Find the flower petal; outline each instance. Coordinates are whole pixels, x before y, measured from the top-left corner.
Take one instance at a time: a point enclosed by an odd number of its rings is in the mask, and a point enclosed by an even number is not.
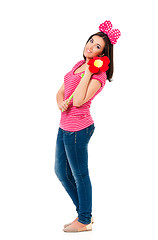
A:
[[[94,63],[94,59],[90,59],[87,64],[89,65],[93,65]]]
[[[90,72],[95,73],[97,73],[99,70],[100,69],[94,66],[95,65],[90,65],[89,68]]]
[[[104,64],[100,69],[100,71],[104,72],[108,70],[109,68],[110,67],[106,64]]]

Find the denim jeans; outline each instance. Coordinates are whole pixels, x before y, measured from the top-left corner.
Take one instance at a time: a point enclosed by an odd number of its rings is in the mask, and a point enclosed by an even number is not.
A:
[[[56,175],[67,192],[72,200],[76,208],[78,215],[78,221],[84,224],[88,224],[91,222],[92,212],[92,187],[89,175],[88,164],[88,144],[91,137],[95,129],[94,123],[91,125],[81,130],[73,132],[63,130],[59,127],[57,136],[55,154],[55,164],[54,169]]]

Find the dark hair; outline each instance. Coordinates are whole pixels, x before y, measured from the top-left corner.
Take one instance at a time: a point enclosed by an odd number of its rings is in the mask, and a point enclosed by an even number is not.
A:
[[[105,57],[106,55],[110,60],[109,68],[106,73],[107,74],[107,78],[109,81],[110,82],[112,81],[113,69],[113,43],[112,45],[108,37],[105,33],[101,32],[98,32],[90,36],[86,43],[87,44],[90,39],[94,36],[97,36],[102,37],[105,42],[105,46],[103,50],[102,55],[103,53]],[[86,58],[83,53],[84,60],[85,59],[86,61]]]

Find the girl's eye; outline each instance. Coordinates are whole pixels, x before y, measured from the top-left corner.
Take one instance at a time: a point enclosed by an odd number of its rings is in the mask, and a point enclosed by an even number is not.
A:
[[[101,46],[97,45],[97,48],[100,49],[100,47]]]
[[[91,37],[90,42],[94,43],[93,42],[93,39]]]

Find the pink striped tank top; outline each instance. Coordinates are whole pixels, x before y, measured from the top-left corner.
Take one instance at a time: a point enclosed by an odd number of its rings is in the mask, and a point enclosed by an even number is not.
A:
[[[81,130],[89,126],[94,123],[93,119],[90,112],[90,108],[92,100],[94,99],[97,94],[101,92],[105,85],[107,77],[105,72],[98,72],[100,73],[93,74],[91,78],[91,79],[95,79],[99,80],[102,84],[100,88],[94,95],[94,96],[85,103],[79,107],[77,107],[73,106],[73,97],[69,103],[69,106],[66,111],[62,112],[61,110],[61,116],[60,120],[59,127],[66,131],[72,131],[72,132]],[[76,73],[75,75],[74,71],[86,62],[85,60],[81,60],[75,64],[71,71],[67,73],[64,77],[64,101],[70,97],[75,90],[79,83],[81,79],[81,74],[85,72]]]

